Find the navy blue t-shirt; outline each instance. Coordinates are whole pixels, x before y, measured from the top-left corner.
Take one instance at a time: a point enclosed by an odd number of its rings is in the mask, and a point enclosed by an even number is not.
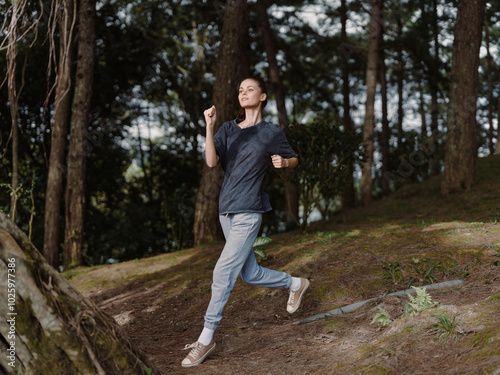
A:
[[[262,213],[272,209],[269,201],[269,197],[262,189],[262,184],[267,167],[272,163],[271,156],[277,154],[287,159],[298,156],[289,144],[283,132],[279,126],[262,121],[253,126],[243,129],[238,126],[236,121],[232,120],[223,124],[214,137],[215,148],[224,173],[222,186],[219,199],[219,214],[250,212]]]

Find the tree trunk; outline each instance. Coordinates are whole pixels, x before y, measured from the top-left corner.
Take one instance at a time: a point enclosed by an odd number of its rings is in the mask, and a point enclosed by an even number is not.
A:
[[[424,92],[424,88],[423,88],[421,83],[423,79],[422,76],[419,80],[418,86],[419,90],[420,96],[419,110],[421,119],[421,135],[423,138],[427,137],[427,129],[426,110]]]
[[[348,56],[345,53],[341,52],[342,78],[343,86],[342,90],[343,94],[343,112],[344,130],[346,133],[355,132],[350,114],[350,107],[349,66]],[[354,169],[354,164],[349,161],[345,188],[342,197],[342,209],[351,208],[355,206]],[[347,44],[347,35],[346,31],[347,15],[347,11],[346,0],[342,0],[340,9],[341,25],[341,44]]]
[[[482,37],[482,28],[484,21],[485,0],[459,0],[454,42],[453,47],[453,54],[450,83],[450,95],[448,111],[448,127],[446,147],[444,177],[441,184],[441,192],[445,196],[452,192],[470,188],[475,180],[475,165],[477,156],[476,137],[477,133],[476,116],[476,109],[478,78],[479,54]]]
[[[500,154],[500,95],[498,95],[497,108],[497,135],[496,150],[496,154]],[[499,83],[499,88],[500,86],[500,81]]]
[[[426,107],[425,105],[424,90],[423,83],[425,79],[425,75],[423,72],[425,67],[421,67],[417,75],[417,83],[419,91],[420,97],[419,109],[421,120],[421,135],[424,139],[427,135]],[[421,17],[426,17],[426,6],[425,2],[421,1],[420,3]]]
[[[487,12],[485,15],[485,34],[486,50],[487,54],[486,58],[487,62],[487,77],[488,99],[488,126],[489,124],[488,133],[488,146],[490,155],[493,155],[495,152],[493,138],[494,140],[493,115],[493,90],[492,67],[492,58],[490,48],[489,22]]]
[[[366,76],[367,93],[365,121],[363,127],[363,141],[365,154],[365,158],[362,169],[361,186],[361,200],[364,205],[371,203],[372,199],[373,182],[372,173],[374,150],[374,129],[375,113],[374,109],[377,79],[377,65],[379,45],[378,45],[381,22],[380,16],[381,10],[382,0],[372,0],[371,18],[370,25],[370,37],[368,49]]]
[[[384,178],[388,172],[389,154],[389,141],[390,135],[388,115],[387,83],[386,72],[385,56],[383,48],[383,36],[384,34],[383,25],[381,25],[379,35],[379,69],[382,106],[382,126],[381,143],[382,165],[381,169],[382,181],[382,192],[386,195],[389,191],[388,179]]]
[[[91,374],[145,374],[158,372],[138,349],[127,340],[117,323],[80,294],[76,289],[53,268],[49,265],[23,232],[0,211],[0,277],[6,282],[0,293],[0,313],[4,318],[0,324],[0,348],[4,354],[0,359],[0,370],[7,374],[56,374],[60,375]]]
[[[77,65],[74,96],[72,108],[70,142],[70,147],[68,155],[68,171],[66,191],[66,214],[64,260],[64,269],[81,265],[82,255],[84,227],[86,151],[90,108],[91,104],[93,79],[96,0],[81,0],[79,4],[80,8],[78,12],[79,25]]]
[[[19,175],[18,146],[19,142],[18,119],[18,97],[16,85],[16,74],[17,66],[16,62],[17,54],[17,28],[18,18],[21,16],[19,6],[19,2],[12,3],[12,14],[10,23],[8,29],[8,34],[7,41],[8,43],[6,56],[7,62],[8,92],[8,98],[10,106],[12,139],[12,160],[11,199],[10,216],[15,223],[16,216],[17,198],[19,183]]]
[[[249,61],[239,57],[245,54],[245,43],[248,32],[247,15],[247,0],[228,0],[225,8],[224,22],[221,39],[213,98],[213,103],[217,109],[217,115],[216,132],[223,123],[234,118],[238,107],[237,94],[237,85],[244,76],[248,75],[249,69]],[[194,245],[213,242],[222,238],[222,233],[219,222],[218,213],[218,200],[222,179],[222,171],[220,165],[214,168],[208,168],[205,163],[203,170],[196,203],[194,231]]]
[[[269,72],[271,84],[276,100],[279,119],[279,124],[282,130],[286,130],[288,128],[289,122],[285,104],[285,97],[283,93],[283,88],[278,63],[276,57],[276,51],[273,34],[270,25],[267,10],[268,6],[266,0],[258,0],[257,3],[261,24],[262,36],[266,53],[269,66]]]
[[[272,87],[276,100],[279,119],[279,124],[281,128],[285,133],[288,131],[289,121],[286,108],[284,92],[279,68],[276,56],[277,55],[272,31],[269,22],[269,17],[267,11],[267,3],[263,0],[258,0],[257,4],[260,18],[262,25],[262,34],[269,66],[270,79]],[[297,187],[292,181],[292,170],[286,168],[284,171],[285,181],[284,185],[285,189],[286,214],[285,219],[286,225],[289,229],[300,225],[299,218],[299,196]]]
[[[66,171],[65,158],[71,98],[71,77],[73,61],[73,48],[72,37],[74,26],[74,17],[73,0],[64,0],[63,9],[58,11],[63,12],[60,23],[60,36],[59,61],[56,73],[56,91],[54,108],[53,123],[51,131],[51,144],[45,203],[44,242],[43,254],[50,265],[57,268],[59,260],[61,217],[61,202],[63,198],[63,182]]]
[[[438,119],[439,115],[438,96],[438,89],[437,82],[439,74],[439,67],[440,63],[439,52],[440,47],[438,38],[439,34],[438,13],[437,0],[433,0],[433,6],[432,23],[434,42],[434,62],[432,74],[433,79],[429,82],[431,97],[431,134],[433,145],[433,153],[431,156],[430,165],[431,175],[437,175],[440,173],[439,146],[439,140]]]
[[[400,145],[403,133],[403,120],[404,116],[403,105],[404,100],[403,95],[403,87],[404,83],[403,79],[404,75],[404,64],[402,43],[397,43],[397,81],[398,103],[397,113],[398,113],[397,131],[398,145]],[[397,23],[397,40],[402,40],[403,27],[401,19],[401,15],[398,14]],[[399,6],[401,6],[401,0]]]

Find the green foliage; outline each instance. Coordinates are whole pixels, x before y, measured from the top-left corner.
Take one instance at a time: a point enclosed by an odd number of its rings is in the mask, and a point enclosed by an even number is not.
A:
[[[325,220],[337,209],[344,190],[345,182],[351,170],[349,167],[360,161],[360,153],[361,137],[355,133],[347,133],[341,130],[339,120],[330,114],[330,118],[316,118],[309,123],[301,125],[294,125],[290,127],[289,140],[300,157],[299,165],[295,168],[294,173],[295,182],[301,187],[301,202],[304,209],[303,220],[303,227],[307,226],[307,220],[313,209],[318,209]]]
[[[382,261],[382,267],[387,273],[384,277],[390,282],[391,282],[395,285],[397,285],[402,279],[403,278],[402,273],[402,268],[399,262],[391,262],[389,263],[385,261]]]
[[[416,271],[420,276],[424,283],[433,283],[438,281],[436,274],[437,270],[443,268],[445,268],[444,267],[441,262],[437,261],[431,261],[430,259],[426,259],[426,262],[425,262],[423,267],[418,267],[417,266]]]
[[[97,158],[89,160],[93,180],[91,186],[98,189],[87,192],[91,197],[89,210],[93,220],[87,223],[87,229],[89,245],[86,259],[89,264],[103,263],[110,257],[121,261],[186,248],[192,245],[192,236],[196,191],[199,181],[200,162],[187,157],[182,151],[182,146],[171,145],[167,149],[162,145],[174,143],[172,139],[164,138],[142,144],[143,151],[147,151],[148,158],[132,160],[138,150],[133,149],[127,152],[111,142],[111,139],[104,138],[101,146],[93,148]],[[97,165],[93,162],[97,160],[101,160]],[[107,159],[101,153],[109,155]]]
[[[29,220],[20,224],[23,228],[28,228],[28,238],[31,239],[33,227],[33,222],[35,214],[35,176],[33,175],[30,188],[28,189],[24,188],[22,183],[14,189],[11,184],[4,183],[0,183],[0,188],[4,188],[8,191],[11,198],[14,198],[9,203],[14,205],[13,215],[12,220],[17,223],[18,212],[20,208],[24,213],[29,213]],[[0,211],[6,212],[9,217],[12,207],[5,206],[3,209],[0,205]]]
[[[411,260],[403,261],[382,261],[382,268],[384,272],[383,276],[387,283],[395,285],[402,283],[406,284],[408,288],[414,283],[430,284],[438,282],[448,275],[457,275],[461,277],[466,277],[468,273],[460,267],[456,261],[444,261],[427,258],[423,259],[412,257]]]
[[[409,305],[413,312],[414,313],[420,312],[438,305],[438,302],[433,302],[431,297],[427,292],[425,287],[421,288],[415,287],[411,286],[416,292],[416,296],[408,294],[409,301]]]
[[[273,241],[272,240],[272,239],[268,237],[257,237],[253,245],[253,247],[263,246],[268,244]]]
[[[267,258],[267,252],[259,246],[263,246],[269,244],[272,240],[271,238],[267,237],[257,237],[253,245],[255,254],[264,259]]]
[[[408,184],[422,181],[430,177],[429,172],[431,164],[435,158],[442,158],[440,151],[436,149],[432,138],[423,137],[415,132],[404,132],[402,139],[398,142],[397,147],[390,149],[386,166],[387,170],[383,177],[379,172],[376,176],[375,182],[376,186],[381,186],[381,179],[385,179],[390,187],[394,190],[401,188],[404,184]]]
[[[379,308],[379,312],[375,314],[374,318],[370,324],[380,323],[381,325],[382,326],[378,329],[388,326],[392,321],[389,314],[384,308],[380,307]]]
[[[264,259],[267,257],[267,253],[264,249],[260,248],[255,248],[254,251],[255,254]]]
[[[432,325],[432,331],[434,331],[437,338],[444,341],[449,338],[454,338],[455,340],[459,339],[456,331],[458,324],[456,317],[450,318],[446,312],[440,311],[438,315],[436,316],[437,322]]]

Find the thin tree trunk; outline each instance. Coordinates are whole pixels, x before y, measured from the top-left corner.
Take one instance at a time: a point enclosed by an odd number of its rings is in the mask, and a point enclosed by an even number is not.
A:
[[[153,190],[152,181],[150,176],[150,172],[148,171],[148,167],[146,164],[146,154],[144,150],[145,145],[144,147],[143,143],[145,143],[144,138],[141,134],[141,128],[142,124],[137,123],[137,130],[138,134],[137,138],[138,142],[139,156],[142,170],[144,174],[143,180],[146,186],[147,192],[150,200],[153,196]],[[149,160],[152,160],[152,155],[149,155]]]
[[[85,374],[159,374],[158,370],[150,364],[144,354],[126,338],[122,330],[113,319],[102,312],[94,304],[83,297],[59,272],[49,265],[23,232],[0,211],[0,276],[5,282],[5,286],[0,293],[0,314],[5,318],[0,326],[0,349],[5,354],[0,362],[0,372],[4,374],[58,374],[62,375]],[[12,283],[7,291],[8,281]]]
[[[398,115],[397,120],[397,131],[398,145],[400,145],[403,133],[403,120],[404,116],[403,105],[404,100],[403,95],[403,89],[404,83],[403,79],[404,73],[404,68],[403,49],[401,43],[397,43],[397,81],[398,103],[397,111]],[[401,15],[398,15],[397,22],[397,32],[398,40],[402,40],[402,26]],[[400,6],[402,6],[401,3],[400,1]]]
[[[498,95],[497,110],[497,137],[496,150],[496,154],[500,154],[500,95]],[[499,88],[500,86],[500,81],[499,83]]]
[[[94,60],[95,23],[96,9],[96,0],[81,0],[79,4],[78,18],[79,22],[77,65],[74,96],[72,108],[70,142],[70,147],[68,155],[68,171],[66,191],[66,215],[64,261],[64,269],[81,265],[83,249],[84,220],[85,206],[85,179],[87,138],[92,92]]]
[[[418,84],[420,96],[419,110],[421,118],[421,136],[423,137],[427,137],[427,128],[426,111],[425,107],[424,90],[421,83],[422,78],[420,78]]]
[[[439,116],[438,95],[438,91],[437,81],[439,73],[439,66],[440,62],[439,53],[440,47],[438,38],[439,34],[439,29],[437,9],[437,0],[433,0],[433,19],[432,23],[434,42],[434,60],[433,79],[429,82],[431,97],[431,134],[433,145],[433,153],[430,162],[430,167],[431,175],[437,175],[440,173],[439,146],[439,137],[438,122]]]
[[[383,25],[381,25],[379,35],[379,69],[382,105],[382,123],[381,146],[382,161],[381,174],[382,176],[386,176],[388,170],[389,156],[389,141],[390,133],[388,115],[387,83],[386,74],[385,54],[383,48],[383,36],[384,34]],[[386,194],[389,192],[389,186],[387,178],[382,178],[382,192]]]
[[[18,195],[19,181],[19,156],[18,152],[19,138],[18,95],[16,84],[17,58],[17,42],[18,20],[21,16],[22,10],[18,1],[12,3],[11,11],[12,13],[10,22],[8,29],[7,43],[8,43],[6,55],[7,63],[8,93],[8,98],[10,106],[12,141],[12,160],[11,199],[10,214],[11,218],[15,223],[16,217],[17,199]]]
[[[51,132],[51,144],[45,203],[44,242],[43,254],[51,266],[57,268],[59,260],[61,217],[61,202],[63,198],[63,182],[66,171],[65,161],[68,126],[70,115],[71,93],[71,79],[73,60],[73,45],[72,41],[75,19],[75,15],[73,7],[74,0],[65,0],[61,9],[57,10],[63,13],[60,22],[60,37],[59,60],[56,72],[56,89],[53,120]]]
[[[476,109],[478,78],[479,54],[482,37],[482,28],[484,21],[485,0],[460,0],[458,6],[453,53],[451,76],[450,95],[448,111],[448,127],[446,148],[444,177],[441,184],[441,192],[445,196],[455,191],[465,190],[470,188],[475,183],[475,167],[477,155],[476,136],[477,136]]]
[[[493,117],[493,90],[492,67],[492,58],[490,48],[489,22],[487,12],[485,15],[485,24],[484,26],[485,30],[485,34],[486,50],[487,54],[486,58],[487,62],[487,76],[488,98],[488,123],[489,127],[488,132],[488,141],[489,151],[490,155],[494,155],[495,151],[493,139],[494,139]]]
[[[221,127],[222,123],[234,118],[237,110],[237,82],[249,73],[249,60],[238,58],[244,55],[248,31],[247,10],[247,0],[228,0],[225,7],[224,23],[222,32],[213,98],[213,103],[217,109],[217,116],[216,131]],[[222,170],[219,164],[216,168],[210,168],[204,165],[195,208],[194,241],[195,245],[212,242],[222,238],[222,233],[219,222],[218,213],[218,200],[222,179]]]
[[[265,49],[269,66],[270,79],[272,87],[276,100],[279,119],[279,124],[282,130],[286,130],[288,128],[289,122],[285,104],[285,97],[278,64],[276,57],[276,51],[273,34],[270,26],[268,13],[267,12],[267,2],[264,0],[258,0],[257,2],[258,10],[260,18],[262,34]]]
[[[377,80],[377,65],[379,49],[379,37],[381,22],[380,18],[382,2],[381,0],[372,0],[370,28],[370,39],[368,49],[366,76],[367,93],[365,121],[363,127],[363,140],[365,155],[365,159],[363,164],[361,182],[361,200],[364,205],[370,204],[372,200],[373,182],[372,174],[374,151],[374,147],[375,107],[374,109]]]
[[[276,56],[277,55],[272,31],[270,27],[266,1],[262,0],[258,0],[257,4],[262,26],[263,39],[269,66],[270,79],[276,100],[280,127],[285,133],[288,131],[289,121],[286,109],[284,91],[279,68]],[[292,170],[286,168],[284,171],[285,181],[284,185],[285,189],[286,214],[285,221],[288,228],[294,227],[300,225],[299,218],[299,196],[297,187],[292,181]]]
[[[348,133],[355,132],[350,114],[350,107],[349,66],[348,56],[344,53],[341,53],[342,77],[343,84],[342,88],[343,96],[343,112],[344,132]],[[354,170],[354,163],[350,161],[347,167],[348,171],[346,173],[347,175],[345,188],[343,192],[342,203],[342,209],[351,208],[355,206]],[[342,0],[341,3],[340,13],[341,21],[341,44],[347,44],[347,35],[346,31],[347,15],[347,11],[346,0]]]

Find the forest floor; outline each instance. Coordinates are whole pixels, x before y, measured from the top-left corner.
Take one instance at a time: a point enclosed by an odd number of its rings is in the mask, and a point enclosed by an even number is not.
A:
[[[263,247],[268,256],[258,262],[263,266],[309,278],[312,284],[299,310],[291,315],[286,312],[287,290],[252,287],[238,279],[215,337],[217,347],[202,365],[186,370],[179,365],[188,352],[179,350],[196,340],[202,328],[205,310],[209,301],[212,270],[224,243],[111,265],[77,269],[65,274],[75,287],[117,321],[129,336],[164,374],[500,374],[500,156],[478,160],[478,184],[467,192],[444,198],[440,197],[440,178],[433,178],[423,183],[409,185],[367,207],[356,208],[328,222],[316,223],[307,232],[295,231],[272,236],[273,241]],[[458,286],[428,292],[438,305],[418,313],[412,313],[407,296],[387,296],[372,301],[353,312],[324,317],[308,323],[288,324],[340,307],[408,288],[457,279],[465,281]],[[380,323],[371,324],[380,306],[389,313],[391,323],[382,328]]]

